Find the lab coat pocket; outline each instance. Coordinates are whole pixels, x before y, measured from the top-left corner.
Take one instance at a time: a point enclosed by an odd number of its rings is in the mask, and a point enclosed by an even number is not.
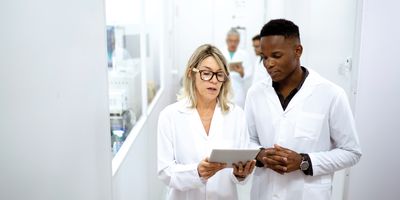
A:
[[[332,185],[327,184],[323,184],[321,185],[306,185],[304,188],[303,197],[302,199],[318,200],[323,199],[331,199],[332,191]]]
[[[295,132],[294,137],[299,138],[309,139],[313,140],[318,139],[318,138],[320,134],[321,130],[324,120],[324,115],[316,113],[305,112],[301,112],[298,117],[297,120],[295,128]]]
[[[307,177],[305,181],[303,196],[303,199],[313,199],[317,200],[322,199],[331,199],[332,187],[332,176],[330,175],[322,175],[324,176],[311,177]]]

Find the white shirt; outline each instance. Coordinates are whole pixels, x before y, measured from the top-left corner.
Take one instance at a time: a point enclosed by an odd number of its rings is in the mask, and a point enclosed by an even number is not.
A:
[[[311,159],[313,171],[313,176],[308,176],[299,170],[287,174],[281,175],[267,168],[256,168],[253,178],[253,183],[251,193],[251,200],[270,200],[274,199],[289,200],[331,200],[332,180],[334,172],[351,166],[357,163],[362,155],[352,113],[344,90],[318,75],[316,72],[309,70],[309,74],[301,88],[284,111],[271,82],[260,82],[250,88],[246,103],[246,118],[249,126],[250,142],[252,146],[272,147],[274,143],[301,153],[308,153]]]
[[[226,168],[218,172],[207,181],[203,181],[198,174],[197,167],[201,160],[210,155],[212,149],[217,148],[248,148],[249,137],[243,110],[237,106],[231,105],[229,113],[223,114],[219,106],[217,105],[214,112],[208,136],[207,136],[199,115],[195,108],[189,108],[189,101],[185,99],[166,107],[160,114],[158,128],[158,176],[169,188],[167,199],[176,200],[200,200],[204,199],[213,200],[233,200],[237,199],[237,195],[236,184],[239,183],[233,174],[232,168]],[[245,183],[247,179],[240,183]]]
[[[253,66],[249,63],[248,54],[243,50],[239,49],[238,48],[231,59],[230,54],[227,48],[223,48],[222,52],[227,61],[228,65],[232,62],[242,62],[242,65],[244,69],[244,77],[241,77],[239,73],[238,72],[230,71],[230,78],[232,83],[232,87],[234,95],[234,102],[242,108],[244,107],[245,100],[247,91],[245,85],[245,81],[251,77],[251,74],[253,70]]]

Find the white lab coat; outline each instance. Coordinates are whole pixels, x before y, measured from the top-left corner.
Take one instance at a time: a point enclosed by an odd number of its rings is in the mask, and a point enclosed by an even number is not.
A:
[[[233,174],[232,168],[226,168],[218,172],[207,181],[203,181],[198,174],[197,168],[200,161],[209,156],[213,148],[248,148],[249,138],[243,110],[237,106],[231,105],[229,113],[223,114],[219,106],[216,106],[212,120],[208,136],[207,136],[199,115],[196,109],[190,108],[188,100],[184,99],[165,108],[160,114],[158,128],[158,176],[169,188],[167,199],[176,200],[200,200],[204,199],[213,200],[233,200],[237,199],[236,183],[246,183],[248,177],[243,181],[239,182]]]
[[[313,176],[307,176],[299,170],[287,174],[281,175],[267,168],[257,168],[254,173],[251,194],[251,200],[270,200],[274,199],[289,200],[326,200],[331,199],[332,179],[335,171],[352,166],[358,162],[361,156],[361,151],[352,113],[344,90],[318,75],[315,71],[309,70],[309,74],[302,87],[290,102],[284,112],[271,82],[261,82],[250,88],[247,98],[245,110],[247,122],[249,126],[250,142],[253,147],[259,146],[268,147],[278,144],[300,153],[308,153],[311,159],[313,171]]]
[[[267,81],[271,81],[271,79],[267,71],[264,66],[262,60],[261,62],[260,57],[257,57],[257,58],[254,64],[254,68],[252,78],[252,84],[250,85],[253,85],[259,82],[267,80]]]
[[[244,105],[247,91],[245,85],[245,81],[251,78],[252,70],[253,72],[253,67],[249,62],[248,54],[244,50],[238,49],[237,50],[231,59],[229,52],[227,48],[225,48],[221,51],[226,59],[228,64],[231,62],[242,62],[242,63],[244,70],[244,77],[241,77],[239,73],[238,72],[230,71],[230,78],[232,83],[232,87],[234,96],[234,102],[242,108],[244,108]]]

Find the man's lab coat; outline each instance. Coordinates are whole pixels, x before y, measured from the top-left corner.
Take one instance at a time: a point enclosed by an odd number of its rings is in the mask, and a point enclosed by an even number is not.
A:
[[[300,153],[308,153],[311,159],[313,171],[313,176],[308,176],[299,170],[287,174],[281,175],[268,168],[256,168],[253,178],[251,193],[251,200],[270,200],[274,199],[289,200],[331,200],[332,180],[334,172],[351,166],[357,163],[362,155],[352,113],[344,90],[318,75],[315,71],[309,70],[309,74],[301,88],[284,111],[270,80],[259,83],[250,88],[247,98],[245,109],[247,122],[249,126],[250,142],[253,147],[272,147],[275,143]]]
[[[212,149],[217,148],[227,149],[236,148],[248,148],[249,137],[245,120],[245,116],[243,110],[237,106],[231,105],[229,113],[223,114],[220,107],[217,105],[213,115],[208,137],[207,136],[199,115],[195,108],[190,108],[187,99],[183,99],[165,108],[160,114],[158,128],[158,176],[169,188],[167,199],[176,200],[193,200],[197,199],[222,200],[233,200],[237,199],[237,193],[236,184],[239,182],[233,174],[232,168],[226,168],[218,172],[207,181],[200,179],[197,168],[200,161],[209,156]],[[246,183],[247,179],[239,183]]]

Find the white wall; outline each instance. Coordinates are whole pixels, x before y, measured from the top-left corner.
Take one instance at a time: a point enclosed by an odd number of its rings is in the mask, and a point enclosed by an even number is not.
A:
[[[355,199],[372,200],[380,199],[391,200],[399,199],[400,195],[399,184],[400,176],[398,172],[400,168],[400,161],[398,158],[400,136],[398,126],[399,122],[398,117],[400,110],[399,102],[400,98],[400,81],[399,76],[400,72],[399,63],[399,52],[398,50],[400,30],[397,21],[400,17],[398,10],[400,5],[399,1],[384,0],[382,1],[364,1],[361,35],[361,42],[359,66],[358,93],[356,101],[356,121],[359,133],[363,154],[359,164],[352,169],[350,179],[349,195],[348,199],[351,200]]]
[[[326,1],[314,0],[283,0],[284,8],[284,17],[296,23],[300,29],[302,43],[304,48],[302,58],[302,65],[314,69],[326,78],[334,82],[343,88],[350,94],[351,73],[345,73],[341,74],[340,70],[346,59],[353,57],[354,44],[356,24],[357,4],[357,0],[330,0]]]
[[[0,199],[11,200],[111,200],[111,164],[107,85],[104,2],[100,0],[61,0],[57,1],[47,0],[28,1],[14,0],[1,0],[0,5],[0,56]]]
[[[174,32],[175,42],[172,46],[175,52],[175,64],[178,69],[178,74],[183,74],[187,63],[191,55],[197,47],[203,44],[213,42],[213,4],[212,0],[197,1],[195,0],[174,0]]]

